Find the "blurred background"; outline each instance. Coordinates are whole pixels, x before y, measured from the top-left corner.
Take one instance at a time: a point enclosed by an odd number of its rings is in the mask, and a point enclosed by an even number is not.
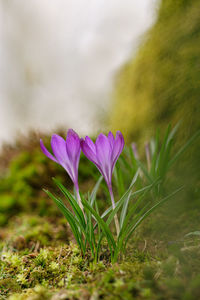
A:
[[[53,176],[61,180],[68,188],[73,189],[65,170],[44,156],[39,147],[39,137],[43,138],[45,145],[50,148],[50,139],[53,132],[65,136],[68,128],[73,128],[82,136],[88,134],[94,137],[100,132],[121,130],[125,137],[126,146],[134,141],[137,145],[140,158],[146,163],[144,146],[159,129],[161,140],[169,123],[173,126],[181,122],[175,138],[174,155],[187,140],[200,129],[200,1],[188,0],[84,0],[0,0],[0,192],[0,249],[8,248],[20,251],[28,248],[31,252],[36,246],[41,247],[72,240],[66,225],[56,207],[41,189],[46,188],[57,193],[52,181]],[[183,185],[185,189],[166,204],[144,223],[134,237],[133,243],[136,255],[146,264],[146,258],[149,254],[153,255],[151,272],[147,272],[147,282],[152,281],[151,289],[155,289],[155,296],[147,299],[199,299],[200,279],[199,275],[200,249],[199,245],[200,229],[200,139],[197,139],[168,173],[165,188],[166,194]],[[80,160],[79,173],[80,188],[83,193],[91,189],[99,175],[98,170],[83,155]],[[108,197],[102,186],[99,197],[103,206]],[[138,248],[134,243],[142,242],[142,252],[137,255]],[[190,235],[189,241],[185,242],[185,235],[192,232],[197,233]],[[187,286],[189,294],[185,296],[184,291]],[[115,195],[117,190],[114,185]]]
[[[0,62],[1,69],[0,78],[0,141],[12,141],[16,133],[27,133],[29,129],[48,131],[61,127],[72,127],[81,134],[92,133],[96,130],[105,129],[103,121],[108,115],[108,111],[111,105],[111,93],[115,85],[114,79],[121,66],[131,57],[141,43],[143,34],[152,24],[155,20],[155,0],[127,0],[123,1],[117,0],[106,1],[102,0],[92,1],[70,0],[66,1],[12,0],[10,1],[1,1]]]
[[[27,193],[35,202],[35,192],[40,191],[45,184],[49,184],[50,174],[55,175],[55,168],[63,176],[64,172],[43,157],[38,144],[39,137],[43,136],[45,142],[49,143],[51,133],[56,132],[65,135],[68,128],[72,127],[81,135],[90,134],[95,137],[99,131],[121,130],[125,137],[126,143],[136,142],[142,158],[144,155],[144,145],[160,128],[161,138],[169,122],[174,126],[180,121],[180,126],[176,139],[175,152],[182,145],[200,128],[200,107],[199,103],[200,91],[200,2],[189,0],[174,1],[170,0],[145,0],[141,1],[125,0],[72,1],[9,0],[1,2],[0,53],[0,144],[2,148],[0,160],[1,176],[1,194],[0,215],[3,224],[7,219],[4,211],[14,213],[11,208],[20,203],[21,208],[27,206]],[[171,182],[188,186],[186,192],[176,201],[177,209],[169,212],[178,214],[187,211],[189,206],[194,212],[200,206],[199,195],[199,166],[200,162],[199,147],[199,139],[182,157],[171,175]],[[80,169],[80,182],[89,181],[89,168],[84,165]]]

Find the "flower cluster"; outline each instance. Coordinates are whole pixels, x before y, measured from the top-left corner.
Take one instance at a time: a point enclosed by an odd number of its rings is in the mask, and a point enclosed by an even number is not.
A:
[[[112,190],[112,175],[115,164],[121,153],[124,147],[124,139],[122,133],[119,131],[117,131],[115,139],[111,131],[109,132],[108,137],[101,133],[98,137],[95,143],[87,136],[83,139],[80,139],[77,133],[71,129],[68,130],[66,141],[61,136],[54,134],[51,140],[51,146],[54,156],[49,152],[44,145],[42,140],[40,140],[40,145],[43,152],[47,157],[59,164],[66,170],[74,184],[76,191],[78,201],[80,206],[83,212],[83,207],[81,201],[79,193],[78,176],[78,171],[81,149],[86,157],[95,164],[103,176],[108,186],[111,198],[112,206],[114,210],[115,206],[115,203]],[[119,226],[118,221],[116,216],[115,221],[117,233],[119,234]]]
[[[146,164],[142,163],[139,159],[136,144],[132,143],[132,146],[126,149],[118,166],[115,170],[114,178],[116,187],[120,196],[118,201],[115,203],[112,187],[112,177],[115,165],[124,147],[124,139],[122,134],[119,130],[114,137],[110,131],[107,136],[101,133],[97,138],[95,144],[87,135],[84,140],[79,138],[78,134],[71,129],[68,130],[66,140],[55,134],[52,136],[51,143],[52,153],[50,153],[44,145],[42,140],[40,140],[40,145],[43,152],[48,158],[61,165],[68,173],[74,185],[76,193],[75,197],[54,177],[54,181],[62,193],[68,201],[70,209],[66,206],[62,200],[46,190],[46,192],[52,199],[66,218],[78,245],[83,255],[90,249],[92,257],[96,262],[100,257],[100,253],[104,248],[103,244],[105,238],[110,252],[111,262],[115,262],[121,252],[125,250],[128,241],[132,234],[141,223],[148,216],[157,208],[178,192],[180,188],[161,199],[162,194],[164,190],[163,185],[165,181],[167,172],[174,163],[185,150],[196,138],[200,136],[200,131],[195,134],[172,158],[171,153],[171,149],[176,128],[171,131],[169,126],[161,144],[158,133],[150,143],[146,144]],[[78,170],[81,150],[87,158],[95,164],[101,174],[91,193],[87,193],[86,197],[79,193],[78,174]],[[96,195],[103,176],[105,180],[110,194],[111,205],[102,212],[100,212]],[[113,229],[111,225],[114,220],[116,231],[116,236],[113,235]]]

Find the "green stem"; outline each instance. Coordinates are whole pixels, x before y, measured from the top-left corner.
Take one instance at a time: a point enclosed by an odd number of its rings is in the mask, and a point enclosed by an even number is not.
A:
[[[110,184],[109,186],[108,184],[109,194],[110,192],[111,201],[113,209],[114,211],[115,207],[115,204],[113,192],[112,188],[112,184]],[[115,214],[114,219],[116,228],[117,236],[118,237],[120,232],[120,228],[118,219],[117,214]]]

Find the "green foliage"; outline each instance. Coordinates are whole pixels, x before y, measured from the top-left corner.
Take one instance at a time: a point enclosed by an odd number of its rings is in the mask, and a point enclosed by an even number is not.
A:
[[[11,159],[8,166],[1,168],[0,187],[0,226],[5,225],[9,218],[17,213],[25,211],[28,212],[32,211],[36,212],[40,215],[55,215],[57,210],[52,205],[45,193],[41,189],[45,187],[52,188],[52,182],[51,177],[56,176],[64,182],[66,182],[67,188],[72,188],[72,183],[65,170],[57,164],[53,163],[46,157],[45,157],[40,149],[39,143],[33,143],[28,138],[24,138],[23,142],[28,144],[25,146],[24,144],[20,146],[16,144],[12,151]],[[79,177],[80,185],[86,188],[86,182],[89,182],[89,178],[91,178],[91,174],[96,174],[97,172],[94,166],[84,157],[82,157],[79,169]],[[7,151],[1,155],[1,160],[6,160]],[[44,137],[44,139],[49,141],[49,137]]]
[[[62,193],[67,198],[71,208],[63,203],[64,199],[57,198],[53,199],[65,214],[72,225],[77,227],[75,231],[79,237],[77,244],[69,242],[74,240],[67,225],[63,219],[48,215],[38,216],[30,215],[30,210],[21,210],[21,214],[9,220],[7,225],[0,232],[0,299],[18,300],[49,299],[81,299],[85,300],[90,298],[119,299],[181,299],[192,300],[198,297],[199,292],[199,264],[200,260],[198,227],[194,228],[193,232],[185,231],[180,240],[167,242],[159,235],[159,239],[155,240],[154,235],[154,227],[166,226],[168,220],[163,218],[161,225],[157,221],[152,224],[153,218],[145,219],[151,212],[167,200],[164,196],[164,188],[168,183],[168,172],[174,160],[179,157],[195,137],[191,137],[190,142],[182,147],[182,151],[174,152],[170,142],[174,137],[175,130],[168,130],[164,138],[153,139],[152,143],[158,144],[158,149],[152,145],[150,152],[150,170],[145,160],[138,160],[134,155],[131,147],[126,147],[116,166],[114,182],[114,190],[120,192],[115,211],[110,206],[105,212],[105,202],[100,188],[104,186],[101,176],[91,192],[82,196],[87,218],[87,223],[71,192],[62,185],[60,180],[54,180]],[[132,236],[132,231],[137,228],[133,242],[129,239],[126,244],[128,251],[120,256],[117,264],[110,264],[110,255],[105,237],[109,238],[114,263],[123,245],[121,237],[126,234]],[[113,219],[116,213],[121,215],[120,219],[121,231],[120,236],[112,241]],[[193,222],[194,218],[187,215],[187,223],[181,215],[177,221],[170,217],[170,224],[176,221],[178,225],[184,224],[184,230],[188,230],[188,222]],[[95,262],[95,246],[97,249],[100,242],[98,255],[99,261]],[[84,243],[83,234],[86,238],[88,248]],[[76,218],[72,213],[71,207],[76,212]],[[150,174],[153,180],[148,182]],[[161,188],[153,190],[159,184]],[[97,207],[100,201],[102,207]],[[82,228],[83,236],[79,233]],[[98,238],[94,240],[95,234]],[[179,236],[182,234],[180,229]]]
[[[97,182],[91,194],[89,192],[87,198],[82,195],[81,200],[84,208],[83,212],[76,199],[56,178],[54,181],[65,197],[66,201],[70,204],[71,210],[67,207],[61,199],[55,196],[46,189],[46,193],[50,196],[67,220],[76,241],[84,257],[89,248],[91,252],[92,258],[95,262],[99,260],[103,239],[106,240],[109,250],[111,262],[116,262],[119,256],[126,248],[128,242],[132,235],[140,224],[153,212],[183,188],[179,188],[166,196],[165,189],[165,183],[168,172],[174,163],[179,159],[182,154],[200,135],[200,130],[193,136],[174,154],[171,152],[174,141],[174,136],[177,129],[177,125],[173,130],[169,125],[161,144],[158,132],[155,138],[151,142],[151,148],[146,152],[147,156],[147,168],[137,157],[133,155],[134,150],[130,147],[125,156],[122,156],[122,162],[129,167],[130,173],[124,176],[123,169],[119,168],[116,172],[116,185],[120,191],[125,188],[125,192],[117,202],[114,209],[112,205],[100,214],[98,207],[98,203],[96,195],[102,180],[102,175]],[[120,215],[120,222],[119,231],[115,237],[110,226],[117,214]],[[138,178],[143,188],[137,188],[137,182]],[[131,182],[128,188],[125,187],[125,181]],[[128,161],[134,162],[129,165]],[[133,187],[135,190],[133,193]]]

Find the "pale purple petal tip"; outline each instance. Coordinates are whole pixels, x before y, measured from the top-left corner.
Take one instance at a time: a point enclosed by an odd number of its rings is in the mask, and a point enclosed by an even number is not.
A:
[[[114,142],[115,140],[112,132],[110,131],[108,134],[108,139],[112,148],[113,148]]]
[[[137,147],[136,143],[132,142],[134,143],[131,144],[134,155],[136,159],[139,159],[138,150],[137,152]]]
[[[67,138],[71,136],[75,137],[76,138],[80,139],[78,135],[73,129],[69,129],[67,133]]]
[[[40,146],[43,153],[50,159],[56,162],[57,163],[58,163],[57,159],[47,150],[43,143],[42,139],[40,139]]]

